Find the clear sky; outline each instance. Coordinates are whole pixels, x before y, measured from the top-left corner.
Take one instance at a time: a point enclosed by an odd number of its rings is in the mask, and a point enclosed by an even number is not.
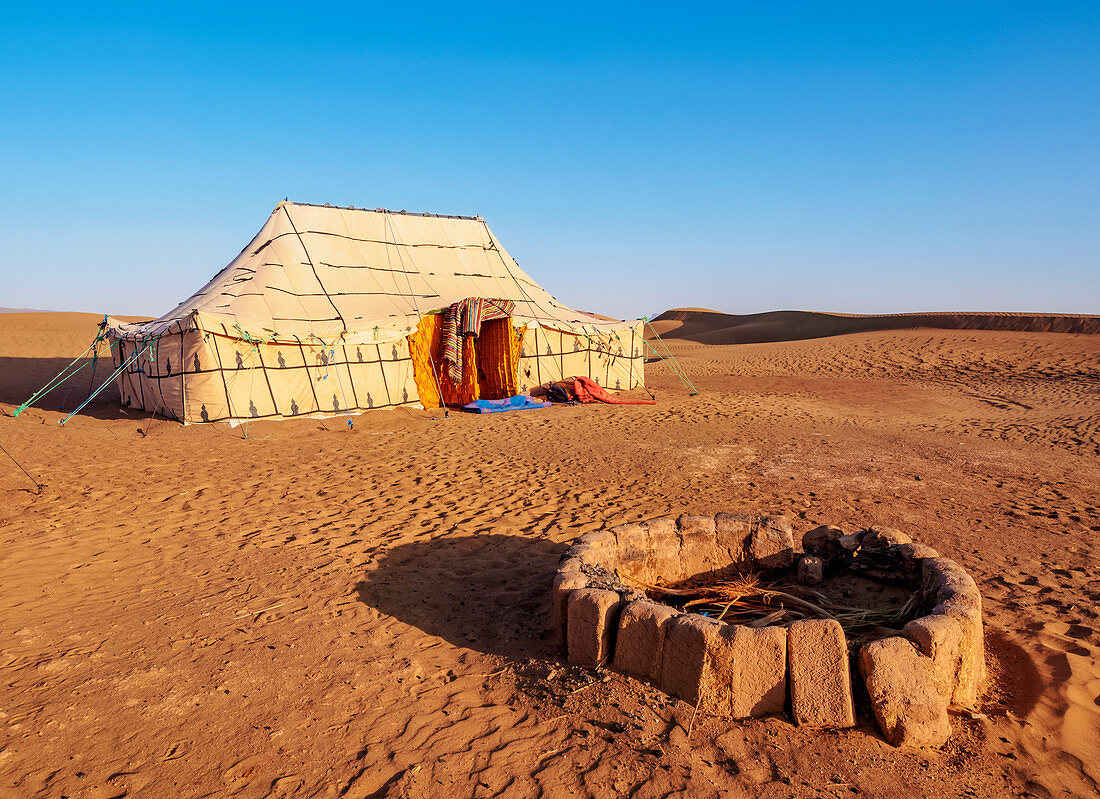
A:
[[[986,310],[1100,313],[1100,3],[882,3],[583,4],[267,3],[248,8],[234,4],[80,3],[6,6],[0,25],[0,306],[159,315],[196,290],[248,243],[278,200],[482,215],[525,269],[565,303],[631,318],[677,306],[703,306],[736,313],[791,309],[878,313],[926,310]]]

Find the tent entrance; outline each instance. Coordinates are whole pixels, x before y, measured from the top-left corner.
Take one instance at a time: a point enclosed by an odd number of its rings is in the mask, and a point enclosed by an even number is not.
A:
[[[483,322],[479,336],[464,336],[462,343],[462,382],[454,382],[443,359],[443,314],[435,313],[424,316],[408,339],[413,361],[414,375],[421,403],[426,408],[437,408],[443,405],[463,405],[479,399],[503,399],[517,394],[517,376],[520,353],[526,327],[517,328],[511,317]]]

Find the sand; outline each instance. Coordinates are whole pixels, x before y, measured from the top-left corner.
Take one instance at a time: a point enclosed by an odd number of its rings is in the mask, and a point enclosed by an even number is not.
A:
[[[488,416],[389,411],[358,416],[350,432],[342,420],[258,423],[242,428],[179,425],[103,402],[60,427],[62,391],[16,419],[0,415],[0,443],[47,486],[40,491],[0,454],[0,797],[198,796],[445,797],[484,796],[1043,796],[1095,796],[1100,778],[1100,579],[1097,572],[1100,460],[1100,337],[1065,333],[923,329],[867,332],[814,340],[732,346],[673,340],[669,345],[701,393],[690,398],[664,363],[647,367],[659,405],[580,407]],[[544,630],[550,576],[566,541],[600,526],[673,513],[722,511],[789,513],[799,533],[819,523],[894,525],[966,565],[984,592],[992,687],[980,717],[953,716],[954,736],[944,751],[902,752],[885,744],[867,716],[855,730],[814,734],[783,718],[737,723],[708,718],[629,679],[566,668]],[[86,314],[0,315],[0,407],[5,413],[89,343],[97,319]]]

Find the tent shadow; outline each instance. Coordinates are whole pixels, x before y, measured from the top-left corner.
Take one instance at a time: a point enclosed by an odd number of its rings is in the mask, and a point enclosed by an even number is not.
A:
[[[485,534],[423,541],[400,545],[388,550],[356,588],[359,601],[431,635],[438,636],[456,646],[513,659],[552,657],[556,649],[548,630],[551,582],[563,545],[542,539],[505,535]]]
[[[53,358],[0,357],[0,403],[18,406],[46,385],[72,363],[72,359]],[[71,412],[107,379],[113,369],[110,358],[101,358],[97,364],[93,381],[92,358],[86,358],[76,364],[82,368],[71,378],[33,403],[32,407],[41,410],[64,413]],[[121,402],[117,385],[113,381],[80,411],[80,416],[109,420],[120,419]],[[126,416],[132,419],[143,419],[154,415],[140,409],[125,407]],[[163,418],[163,412],[156,417]]]
[[[59,358],[0,357],[0,403],[19,405],[47,384],[71,363],[73,359]],[[70,411],[90,394],[91,358],[86,358],[76,364],[82,369],[58,388],[50,391],[33,406],[55,411],[60,404]],[[112,371],[110,359],[101,359],[97,365],[93,390],[101,384]],[[107,401],[118,402],[119,394],[116,386],[110,385],[92,402]]]

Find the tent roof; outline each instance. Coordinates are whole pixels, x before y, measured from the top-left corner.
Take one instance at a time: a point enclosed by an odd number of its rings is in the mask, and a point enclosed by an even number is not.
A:
[[[211,281],[169,313],[151,322],[135,325],[109,320],[113,333],[132,339],[188,329],[233,329],[276,339],[387,340],[410,333],[422,316],[471,296],[513,300],[515,320],[578,333],[614,329],[631,325],[568,308],[557,301],[519,267],[480,217],[434,215],[280,202],[250,244]]]

